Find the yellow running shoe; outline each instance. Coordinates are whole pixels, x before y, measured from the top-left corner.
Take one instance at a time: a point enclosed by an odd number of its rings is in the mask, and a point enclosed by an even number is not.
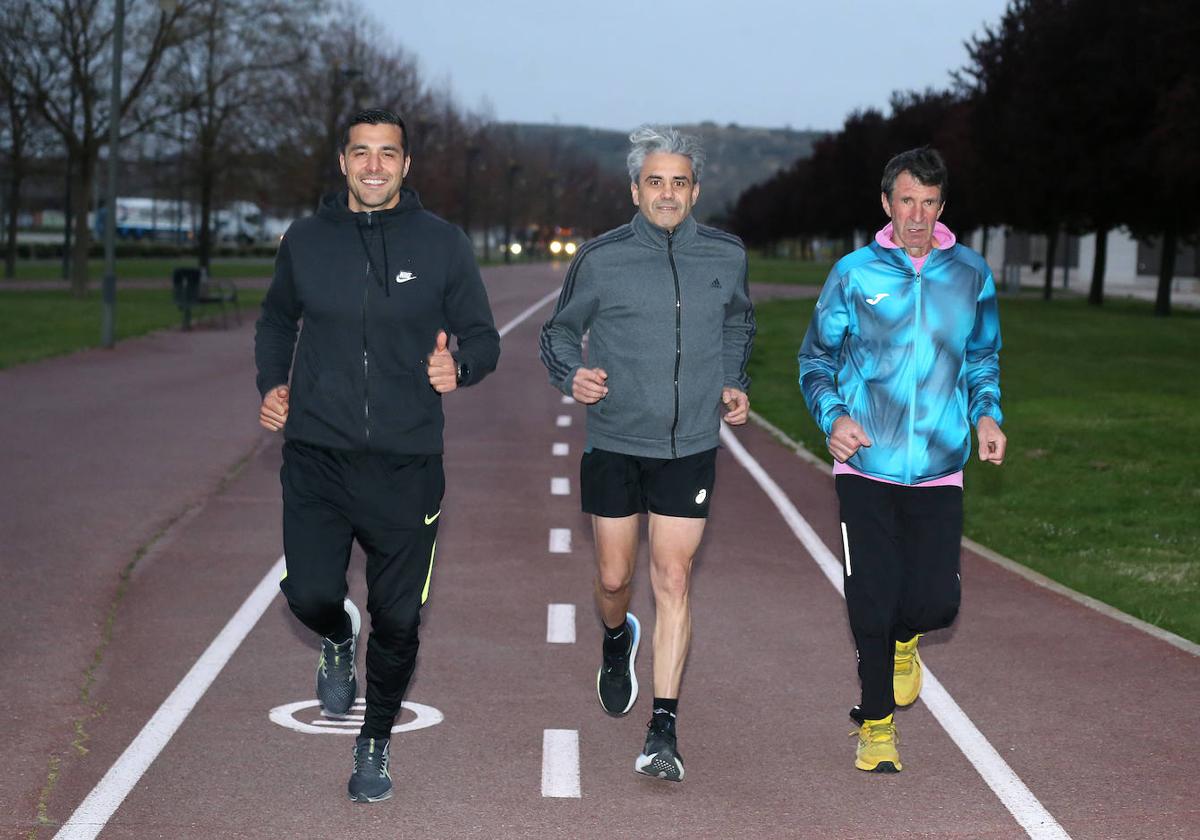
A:
[[[907,642],[895,642],[893,688],[895,703],[901,707],[910,705],[918,698],[922,685],[922,666],[917,647],[920,633]]]
[[[865,720],[857,731],[850,734],[858,736],[855,767],[864,771],[884,773],[894,773],[902,771],[902,766],[897,748],[898,736],[893,717],[890,713],[887,717],[879,720]]]

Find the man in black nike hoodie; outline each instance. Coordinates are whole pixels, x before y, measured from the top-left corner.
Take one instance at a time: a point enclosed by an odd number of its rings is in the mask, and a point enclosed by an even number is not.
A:
[[[401,186],[412,160],[404,121],[388,110],[367,110],[354,116],[345,132],[339,160],[349,191],[325,197],[316,215],[295,221],[283,238],[256,330],[257,385],[261,395],[260,424],[273,431],[283,430],[283,532],[287,571],[281,587],[296,618],[323,638],[317,673],[317,695],[328,714],[345,715],[357,699],[355,660],[361,616],[347,594],[346,572],[353,539],[365,549],[371,634],[366,657],[366,708],[348,788],[352,801],[375,802],[392,796],[387,743],[416,662],[420,608],[428,596],[444,482],[442,394],[476,383],[496,368],[500,341],[469,241],[460,229],[424,210],[414,190]],[[449,350],[449,335],[457,337],[456,351]]]

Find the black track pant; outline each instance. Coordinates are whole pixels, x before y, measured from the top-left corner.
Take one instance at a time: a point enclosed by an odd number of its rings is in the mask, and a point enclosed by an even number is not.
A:
[[[880,719],[894,711],[893,670],[894,642],[909,640],[916,634],[950,626],[957,614],[961,598],[960,551],[962,524],[962,489],[955,487],[918,488],[887,484],[852,475],[836,476],[844,544],[843,569],[848,616],[858,651],[862,695],[861,708],[852,715],[857,718]]]
[[[371,631],[366,656],[366,713],[362,733],[374,737],[388,737],[413,672],[418,646],[419,610],[428,595],[444,481],[441,455],[404,456],[341,452],[290,442],[284,445],[282,470],[284,546],[287,572],[280,586],[292,611],[303,624],[321,636],[329,636],[345,625],[343,602],[347,592],[346,576],[352,542],[356,538],[366,553],[366,574]]]

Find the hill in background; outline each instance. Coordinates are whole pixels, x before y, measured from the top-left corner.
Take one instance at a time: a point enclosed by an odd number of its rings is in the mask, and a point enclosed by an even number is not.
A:
[[[798,159],[810,156],[813,144],[824,132],[805,130],[753,128],[730,124],[722,126],[712,122],[704,122],[697,125],[678,125],[681,130],[701,137],[707,156],[700,197],[695,210],[698,220],[717,222],[745,189],[772,176]],[[514,123],[503,126],[512,130],[520,141],[595,160],[604,171],[625,173],[625,159],[629,146],[627,132],[572,126]]]

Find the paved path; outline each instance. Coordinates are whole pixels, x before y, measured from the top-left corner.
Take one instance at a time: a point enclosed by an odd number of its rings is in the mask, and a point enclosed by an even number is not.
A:
[[[421,658],[402,724],[436,724],[395,735],[396,799],[370,808],[343,801],[351,738],[306,710],[275,715],[325,733],[300,732],[270,720],[270,710],[311,701],[316,648],[276,594],[279,539],[278,438],[258,430],[250,348],[252,328],[171,332],[0,373],[0,492],[7,658],[0,674],[5,726],[0,727],[0,834],[48,839],[98,789],[111,794],[78,837],[202,837],[625,838],[629,837],[754,838],[1162,838],[1191,836],[1200,818],[1188,772],[1200,723],[1178,712],[1200,695],[1197,658],[967,553],[964,559],[964,608],[956,626],[922,643],[935,682],[918,704],[900,715],[905,772],[885,778],[854,771],[847,709],[856,696],[853,650],[840,597],[818,561],[837,567],[840,549],[830,480],[755,426],[737,431],[720,453],[711,524],[694,577],[695,635],[681,703],[680,738],[689,777],[679,786],[646,779],[631,772],[650,710],[646,693],[628,718],[610,719],[593,696],[600,635],[591,602],[591,537],[576,494],[584,411],[549,388],[536,357],[536,334],[548,303],[506,335],[500,370],[482,386],[448,396],[448,487]],[[498,325],[511,324],[561,283],[561,266],[490,269],[486,275]],[[149,765],[123,792],[103,780],[132,743]],[[256,589],[266,595],[222,654],[209,647]],[[653,614],[643,561],[633,605],[650,630]],[[179,724],[157,754],[142,749],[173,711]],[[355,553],[351,594],[362,603],[361,555]],[[199,665],[212,684],[188,699]],[[548,642],[548,633],[570,633],[578,640]],[[548,615],[574,617],[548,628]],[[638,668],[648,686],[649,657]]]

